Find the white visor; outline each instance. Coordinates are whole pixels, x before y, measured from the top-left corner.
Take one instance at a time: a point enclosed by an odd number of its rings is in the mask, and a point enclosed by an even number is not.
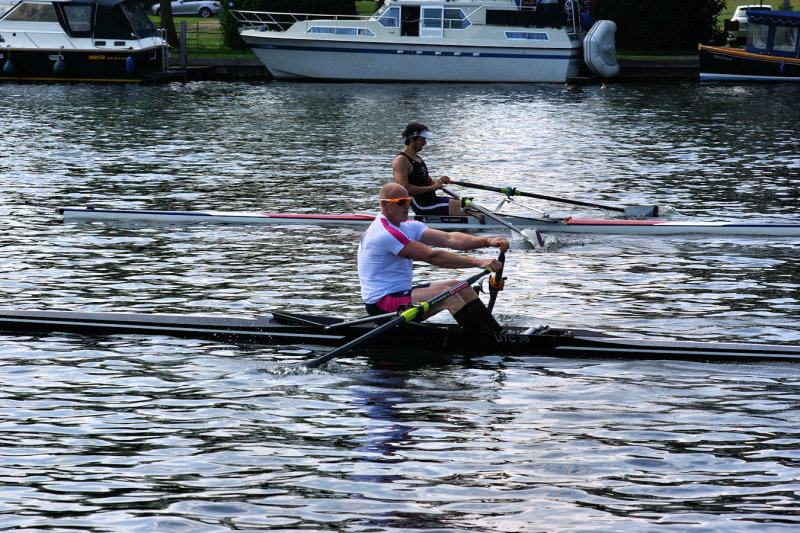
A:
[[[420,137],[426,138],[426,139],[431,137],[431,133],[429,131],[423,130],[424,131],[414,132],[409,136],[409,138]]]

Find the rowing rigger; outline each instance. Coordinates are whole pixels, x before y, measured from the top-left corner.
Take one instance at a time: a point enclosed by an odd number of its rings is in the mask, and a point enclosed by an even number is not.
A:
[[[707,234],[753,236],[800,237],[800,223],[718,222],[701,222],[678,220],[614,219],[589,219],[534,217],[497,214],[506,221],[519,228],[551,232],[597,234],[646,235]],[[329,214],[318,215],[308,214],[220,211],[178,211],[156,210],[112,209],[87,207],[62,207],[57,210],[67,222],[93,221],[116,222],[203,223],[212,224],[286,224],[366,226],[374,220],[375,213]],[[479,213],[471,216],[414,216],[409,218],[424,222],[430,227],[447,230],[460,230],[502,228],[501,224]]]
[[[524,357],[559,357],[568,358],[661,360],[666,359],[743,362],[777,360],[800,361],[800,346],[651,340],[619,337],[590,330],[550,328],[546,326],[512,327],[501,333],[483,333],[467,331],[455,324],[405,323],[390,329],[364,344],[368,355],[373,355],[376,348],[380,349],[380,360],[397,360],[405,363],[447,361],[459,356],[480,355],[504,355]],[[335,318],[277,312],[268,317],[254,319],[187,315],[70,312],[64,311],[0,310],[0,330],[19,334],[36,335],[60,332],[90,335],[162,335],[185,338],[195,338],[249,345],[321,346],[339,347],[369,332],[373,326],[361,324],[332,328],[327,327],[343,321]]]

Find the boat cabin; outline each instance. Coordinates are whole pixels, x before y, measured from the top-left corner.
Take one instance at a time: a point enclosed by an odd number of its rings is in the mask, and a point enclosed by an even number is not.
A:
[[[17,0],[0,4],[0,81],[22,81],[53,82],[72,81],[137,82],[162,79],[168,70],[168,48],[161,30],[156,29],[137,0]]]
[[[746,51],[755,54],[792,58],[800,58],[800,12],[782,11],[770,11],[748,10],[748,33]]]
[[[499,26],[561,27],[566,25],[569,11],[564,9],[566,0],[462,0],[396,0],[385,4],[373,15],[384,28],[399,28],[401,36],[442,37],[444,30],[463,30],[468,28],[474,23]]]
[[[0,4],[0,43],[4,42],[3,33],[19,31],[24,32],[36,45],[53,46],[63,40],[63,35],[73,38],[93,38],[95,46],[124,46],[126,41],[137,40],[157,35],[158,31],[139,4],[132,0],[69,0],[61,1],[24,0]]]

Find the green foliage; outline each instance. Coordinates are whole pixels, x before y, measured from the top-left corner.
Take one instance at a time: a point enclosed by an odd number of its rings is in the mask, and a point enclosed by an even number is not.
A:
[[[617,24],[616,43],[617,48],[628,49],[696,49],[698,44],[720,43],[724,42],[724,34],[717,25],[717,18],[726,5],[726,0],[598,0],[595,18],[612,20]]]
[[[288,13],[304,13],[323,14],[352,15],[356,14],[355,4],[354,0],[233,0],[234,7],[229,6],[230,0],[221,0],[223,4],[223,10],[220,15],[220,23],[223,33],[223,42],[225,46],[234,49],[242,49],[247,47],[239,36],[238,31],[239,24],[228,10],[255,11],[264,11]]]

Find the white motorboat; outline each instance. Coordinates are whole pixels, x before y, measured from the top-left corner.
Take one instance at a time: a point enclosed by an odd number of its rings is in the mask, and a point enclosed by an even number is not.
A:
[[[160,31],[154,27],[141,6],[133,0],[14,0],[0,3],[0,81],[81,81],[136,82],[166,78],[168,69],[168,46]]]
[[[584,41],[587,33],[581,22],[587,23],[587,13],[582,0],[388,0],[373,16],[363,17],[245,11],[232,11],[240,25],[240,35],[276,79],[298,79],[433,82],[563,82],[589,72],[584,67]],[[617,73],[613,36],[616,26],[606,24],[591,34],[593,53],[586,57],[593,72],[608,76]]]

